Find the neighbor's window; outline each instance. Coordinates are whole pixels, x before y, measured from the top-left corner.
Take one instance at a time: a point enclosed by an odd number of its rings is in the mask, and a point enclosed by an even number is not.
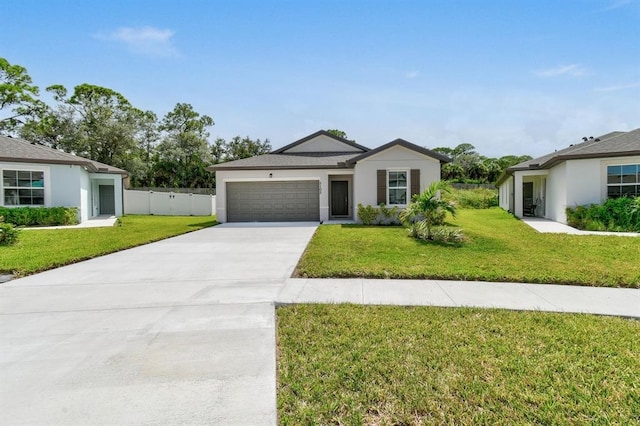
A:
[[[44,205],[44,172],[40,171],[3,170],[2,174],[3,182],[3,198],[5,206],[10,205],[39,206]]]
[[[407,205],[408,179],[408,171],[388,171],[388,183],[387,187],[388,191],[388,205]]]
[[[608,198],[615,198],[627,196],[629,197],[640,196],[640,164],[629,164],[625,165],[613,165],[607,167],[607,194]]]

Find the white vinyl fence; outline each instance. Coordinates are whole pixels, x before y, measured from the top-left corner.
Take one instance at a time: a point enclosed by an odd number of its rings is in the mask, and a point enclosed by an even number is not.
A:
[[[205,195],[186,193],[163,192],[128,190],[124,190],[124,214],[146,214],[159,215],[210,216],[215,214],[216,208],[216,197],[212,195]]]

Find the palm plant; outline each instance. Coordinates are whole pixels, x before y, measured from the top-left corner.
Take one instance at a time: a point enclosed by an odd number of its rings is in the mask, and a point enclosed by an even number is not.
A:
[[[412,197],[412,202],[399,214],[399,218],[402,222],[409,230],[411,237],[418,238],[433,239],[433,227],[443,224],[447,213],[455,217],[457,212],[456,206],[452,202],[446,201],[440,198],[440,192],[450,192],[446,182],[442,181],[438,181],[430,184],[428,188],[423,192]]]

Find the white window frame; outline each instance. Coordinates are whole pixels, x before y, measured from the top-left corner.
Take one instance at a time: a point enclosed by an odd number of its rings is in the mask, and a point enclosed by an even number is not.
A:
[[[386,178],[386,204],[392,206],[405,206],[409,203],[410,199],[410,190],[411,186],[410,179],[410,170],[404,169],[387,169]],[[390,173],[405,173],[406,179],[406,186],[402,187],[397,186],[392,188],[389,184]],[[401,204],[390,204],[390,192],[391,188],[396,190],[401,189],[405,189],[405,203]]]
[[[37,168],[25,167],[18,165],[3,165],[0,169],[0,205],[7,207],[46,207],[49,194],[49,181],[48,170],[44,168]],[[42,189],[43,193],[43,204],[5,204],[5,191],[8,189],[15,189],[19,191],[21,189]],[[18,185],[16,186],[8,186],[4,184],[4,171],[42,173],[43,177],[42,181],[44,185],[41,187],[22,187]]]
[[[605,195],[607,199],[611,198],[609,195],[609,187],[619,187],[620,189],[624,186],[636,186],[636,196],[640,196],[640,163],[615,163],[613,164],[607,164],[605,167],[605,180],[606,184]],[[636,166],[636,182],[623,182],[609,183],[608,179],[609,177],[609,167],[619,167],[623,168],[626,166]],[[619,197],[625,196],[623,193]]]

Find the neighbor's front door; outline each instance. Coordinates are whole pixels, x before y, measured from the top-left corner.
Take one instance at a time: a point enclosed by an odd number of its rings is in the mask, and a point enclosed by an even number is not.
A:
[[[349,216],[348,187],[348,181],[331,181],[331,216]]]
[[[114,185],[99,185],[99,214],[104,215],[115,215],[115,192]]]

